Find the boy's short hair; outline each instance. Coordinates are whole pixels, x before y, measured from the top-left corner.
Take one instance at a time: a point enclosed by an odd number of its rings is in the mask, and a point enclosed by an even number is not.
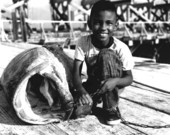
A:
[[[99,1],[95,3],[92,7],[90,17],[92,17],[92,16],[100,11],[106,11],[104,10],[108,11],[111,11],[115,13],[116,15],[117,11],[117,10],[115,6],[115,3],[107,0],[99,0]]]
[[[90,29],[91,29],[91,25],[90,22],[91,24],[91,19],[93,16],[94,15],[100,11],[110,11],[114,12],[117,17],[117,10],[115,6],[115,3],[110,1],[104,0],[99,0],[99,1],[95,3],[92,7],[90,17],[88,19],[87,23]]]

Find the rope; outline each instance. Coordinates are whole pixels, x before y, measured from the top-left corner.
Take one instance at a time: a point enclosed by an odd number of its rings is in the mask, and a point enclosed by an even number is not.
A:
[[[123,118],[121,117],[122,122],[120,122],[126,125],[131,125],[144,128],[151,128],[155,129],[166,128],[170,128],[170,124],[160,126],[156,125],[152,125],[142,124],[131,122],[127,121]]]
[[[126,125],[128,125],[126,126],[131,125],[144,128],[151,128],[155,129],[166,128],[170,128],[170,124],[164,125],[163,126],[153,125],[142,124],[138,123],[130,122],[124,119],[121,115],[119,108],[117,107],[116,109],[118,113],[121,120],[121,123]]]

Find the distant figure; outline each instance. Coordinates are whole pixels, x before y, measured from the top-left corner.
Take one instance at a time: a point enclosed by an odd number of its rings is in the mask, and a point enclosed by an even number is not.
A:
[[[121,89],[131,84],[133,80],[132,71],[134,64],[133,60],[132,55],[127,45],[122,42],[113,36],[113,33],[116,29],[117,25],[117,21],[116,9],[114,3],[109,1],[99,1],[94,4],[91,10],[90,18],[89,19],[88,24],[93,34],[80,37],[76,45],[74,65],[73,71],[73,75],[74,85],[76,90],[74,94],[77,105],[77,110],[75,110],[75,115],[78,117],[82,117],[85,115],[95,112],[96,106],[98,102],[103,101],[103,109],[106,115],[104,117],[107,124],[111,125],[116,124],[120,122],[120,115],[118,107],[119,96]],[[81,75],[82,65],[85,60],[87,67],[87,73],[88,77],[85,83],[81,81]]]
[[[69,4],[71,0],[50,0],[50,4],[52,8],[52,17],[54,21],[60,21],[58,20],[68,21],[69,17],[68,19],[68,4]],[[69,23],[65,23],[65,25],[59,25],[59,23],[54,23],[52,24],[53,26],[55,31],[59,31],[68,30],[68,31],[70,30],[70,26]]]

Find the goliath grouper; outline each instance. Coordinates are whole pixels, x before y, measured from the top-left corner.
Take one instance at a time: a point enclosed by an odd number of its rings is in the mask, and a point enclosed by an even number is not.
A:
[[[72,78],[72,74],[73,60],[65,54],[62,48],[54,46],[46,47],[39,47],[26,50],[15,57],[11,61],[7,66],[4,71],[1,77],[1,84],[3,87],[4,92],[10,104],[14,109],[17,115],[22,121],[33,124],[45,124],[53,122],[58,122],[62,120],[65,120],[69,118],[73,110],[74,102],[72,95],[70,91],[73,90]]]

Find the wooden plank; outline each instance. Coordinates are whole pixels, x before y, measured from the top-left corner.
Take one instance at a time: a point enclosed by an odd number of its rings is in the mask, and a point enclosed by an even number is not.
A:
[[[58,125],[62,130],[66,132],[70,135],[103,135],[126,135],[133,134],[135,135],[142,134],[142,132],[132,129],[125,125],[120,123],[120,124],[112,126],[105,125],[99,122],[99,121],[95,116],[91,115],[90,115],[83,118],[76,119],[74,120],[68,121],[58,124]]]
[[[136,70],[140,70],[149,71],[150,72],[151,71],[155,73],[155,72],[158,73],[166,74],[170,75],[170,71],[169,73],[170,69],[170,64],[157,63],[155,62],[149,61],[151,62],[144,61],[138,62],[140,61],[136,62],[135,63],[135,68]]]
[[[158,111],[163,112],[170,115],[170,107],[169,109],[170,103],[170,94],[162,92],[149,88],[145,87],[141,87],[140,85],[132,85],[134,86],[130,86],[125,89],[121,96],[123,98],[136,103],[142,106],[144,106],[150,108],[151,108]]]
[[[0,62],[1,60],[0,65],[0,75],[1,75],[3,71],[9,62],[17,55],[23,51],[27,49],[36,47],[40,47],[41,46],[31,44],[23,43],[19,43],[5,42],[1,42],[0,45]]]
[[[14,47],[12,48],[17,50],[20,49],[25,49],[23,50],[36,47],[42,47],[39,45],[27,43],[17,42],[1,42],[1,45],[8,47]]]
[[[135,65],[136,63],[134,70],[133,69],[134,80],[138,82],[143,83],[147,85],[151,86],[168,91],[170,92],[169,90],[170,86],[169,82],[170,78],[170,64],[164,64],[148,62],[136,62]]]
[[[150,108],[139,105],[135,103],[131,102],[127,100],[121,99],[120,102],[119,107],[122,117],[126,120],[130,122],[132,122],[140,125],[142,124],[152,126],[159,126],[170,125],[170,115],[165,114],[160,112],[158,112]],[[170,133],[170,127],[168,128],[163,128],[157,129],[151,128],[137,127],[139,126],[128,125],[133,128],[140,131],[147,135],[169,135]]]
[[[166,91],[169,91],[170,86],[169,81],[170,76],[166,74],[153,73],[152,71],[135,70],[134,70],[133,72],[134,78],[135,81],[146,84],[146,85],[153,86],[157,88],[162,89]]]
[[[21,49],[20,49],[13,47],[2,45],[0,47],[0,61],[1,59],[0,67],[5,69],[5,68],[10,61],[18,54],[23,51],[25,50]]]
[[[1,134],[10,135],[69,135],[67,134],[56,126],[55,126],[49,125],[51,124],[45,126],[41,125],[31,125],[27,126],[23,125],[12,125],[4,124],[0,124],[0,130]]]

